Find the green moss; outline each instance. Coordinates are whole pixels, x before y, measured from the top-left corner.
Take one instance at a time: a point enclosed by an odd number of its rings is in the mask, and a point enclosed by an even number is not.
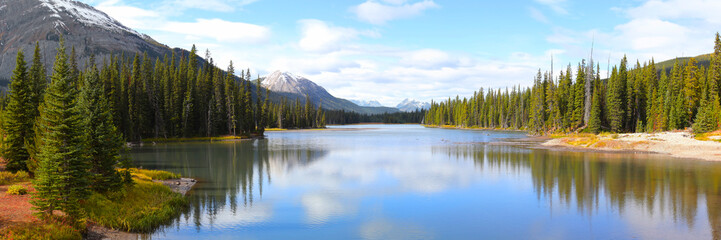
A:
[[[172,191],[170,188],[160,183],[156,183],[145,180],[136,179],[135,184],[126,187],[121,191],[104,194],[95,193],[82,205],[89,219],[103,226],[115,229],[132,232],[148,232],[162,225],[170,222],[189,206],[186,198],[180,194]]]

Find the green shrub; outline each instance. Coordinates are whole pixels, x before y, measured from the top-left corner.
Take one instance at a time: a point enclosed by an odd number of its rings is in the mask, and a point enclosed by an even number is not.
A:
[[[27,172],[23,171],[19,171],[15,173],[13,173],[6,171],[0,171],[0,185],[6,185],[11,184],[17,182],[21,182],[29,180],[29,175]]]
[[[56,223],[51,223],[33,222],[31,223],[23,223],[9,227],[0,234],[0,239],[8,239],[21,240],[28,239],[32,240],[37,239],[50,239],[69,240],[82,239],[82,233],[78,230],[74,229],[67,225]]]
[[[182,195],[173,191],[168,187],[161,184],[148,181],[138,180],[134,184],[127,186],[122,190],[105,194],[94,193],[83,205],[88,217],[97,223],[106,227],[133,232],[149,232],[162,225],[168,223],[178,216],[188,207],[187,199]]]
[[[24,186],[18,185],[12,185],[14,186],[10,186],[7,191],[7,194],[14,195],[23,195],[27,194],[27,190]]]
[[[180,175],[178,174],[166,171],[158,170],[148,170],[144,169],[130,168],[129,170],[133,176],[141,179],[142,180],[160,180],[175,179],[180,178]]]

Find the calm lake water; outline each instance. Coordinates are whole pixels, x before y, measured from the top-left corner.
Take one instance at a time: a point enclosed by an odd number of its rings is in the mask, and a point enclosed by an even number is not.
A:
[[[682,160],[656,155],[593,153],[557,151],[492,144],[506,139],[526,137],[524,133],[512,132],[430,129],[415,125],[355,125],[351,126],[331,126],[335,131],[267,132],[267,139],[232,142],[166,144],[133,149],[131,156],[136,164],[145,168],[167,170],[201,180],[189,195],[191,208],[170,225],[159,229],[152,235],[152,239],[709,239],[721,237],[721,163]]]

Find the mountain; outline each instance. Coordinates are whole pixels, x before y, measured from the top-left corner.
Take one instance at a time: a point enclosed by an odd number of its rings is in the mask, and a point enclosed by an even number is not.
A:
[[[369,101],[363,100],[350,100],[350,101],[359,106],[368,107],[383,107],[378,101],[374,100],[367,100]]]
[[[421,109],[425,110],[430,108],[430,103],[426,102],[422,102],[415,100],[409,99],[405,99],[395,107],[401,111],[406,112],[410,112],[415,111]]]
[[[348,100],[334,97],[323,88],[305,77],[300,77],[288,72],[275,71],[267,76],[263,79],[261,85],[273,92],[283,95],[290,100],[299,98],[304,102],[306,94],[312,102],[316,104],[320,103],[324,109],[335,110],[343,110],[356,112],[360,113],[371,114],[390,112],[397,112],[398,110],[394,108],[382,107],[361,107]]]
[[[161,57],[165,54],[170,54],[172,49],[154,40],[148,36],[137,32],[125,26],[103,12],[83,3],[69,0],[0,0],[0,45],[0,80],[9,81],[15,62],[17,52],[20,48],[25,52],[26,60],[31,61],[35,44],[38,41],[46,68],[50,72],[60,36],[64,38],[68,49],[75,47],[79,67],[83,68],[85,63],[94,54],[98,63],[111,54],[118,54],[125,53],[131,58],[133,54],[147,52],[150,57]]]

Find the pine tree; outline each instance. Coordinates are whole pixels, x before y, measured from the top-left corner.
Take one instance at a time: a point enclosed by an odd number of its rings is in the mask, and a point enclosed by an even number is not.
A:
[[[601,131],[602,119],[602,91],[600,83],[600,80],[595,80],[591,108],[591,114],[589,120],[588,126],[590,131],[597,134]]]
[[[22,50],[18,50],[16,61],[16,66],[13,72],[12,79],[6,107],[3,114],[3,129],[6,135],[5,139],[2,145],[2,155],[6,162],[7,170],[14,172],[28,170],[27,162],[29,157],[29,153],[26,144],[32,138],[34,138],[34,129],[35,113],[37,106],[33,110],[33,106],[27,104],[32,102],[33,94],[32,84],[28,76],[26,64]]]
[[[701,106],[697,115],[694,121],[693,128],[694,133],[703,133],[712,131],[717,130],[719,126],[721,107],[718,101],[718,96],[709,97],[704,93],[704,97],[701,102]]]
[[[608,118],[610,122],[611,131],[616,132],[624,132],[624,121],[626,113],[626,72],[626,59],[625,55],[618,70],[614,66],[609,84],[609,88],[607,100],[608,114]]]
[[[109,104],[101,86],[97,70],[94,66],[85,74],[83,87],[80,94],[80,101],[86,121],[87,145],[88,146],[87,153],[90,160],[91,166],[90,170],[92,183],[92,187],[95,191],[102,192],[116,189],[120,186],[121,180],[119,173],[115,169],[119,161],[119,154],[124,144],[122,137],[118,132],[113,122],[113,118]]]
[[[86,128],[84,119],[82,115],[82,108],[78,103],[78,91],[74,83],[65,51],[64,42],[61,38],[56,57],[51,83],[45,95],[41,111],[38,128],[41,132],[39,141],[41,146],[38,150],[39,165],[34,183],[36,191],[31,201],[41,218],[46,218],[52,215],[54,210],[61,210],[73,224],[77,223],[82,214],[79,201],[86,198],[89,194],[88,163],[86,156],[86,140],[84,132]]]
[[[585,61],[582,61],[577,68],[576,81],[574,84],[574,98],[572,128],[576,128],[582,126],[584,123],[585,99],[586,89],[585,85],[586,77],[586,70]]]
[[[28,75],[30,79],[32,91],[32,100],[28,104],[28,108],[32,109],[32,123],[35,124],[37,119],[39,116],[39,106],[41,105],[47,85],[47,78],[45,68],[42,62],[39,44],[36,42],[32,63]],[[37,156],[36,155],[37,151],[35,141],[35,132],[34,135],[26,140],[26,146],[30,155],[27,164],[28,170],[33,173],[38,166]],[[33,126],[33,130],[37,127]]]

